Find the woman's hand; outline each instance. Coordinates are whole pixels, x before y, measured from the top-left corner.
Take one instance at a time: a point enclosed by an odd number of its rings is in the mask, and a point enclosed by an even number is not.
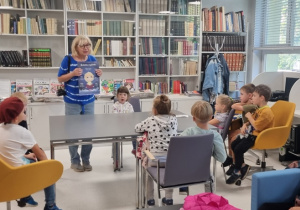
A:
[[[98,77],[99,75],[99,77],[102,76],[102,72],[103,73],[101,69],[96,69],[95,71]]]
[[[82,72],[82,69],[80,68],[75,68],[72,72],[74,76],[81,76]]]

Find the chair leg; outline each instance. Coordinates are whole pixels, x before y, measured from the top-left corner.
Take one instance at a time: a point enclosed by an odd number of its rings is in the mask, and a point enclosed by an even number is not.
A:
[[[11,210],[11,202],[9,200],[7,203],[7,210]]]

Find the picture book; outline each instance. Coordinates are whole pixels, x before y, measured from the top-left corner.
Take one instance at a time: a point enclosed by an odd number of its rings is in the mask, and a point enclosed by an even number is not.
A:
[[[11,91],[10,84],[11,84],[9,79],[0,79],[0,99],[2,98],[6,98],[10,97],[11,93]]]
[[[49,84],[49,79],[43,78],[34,78],[33,83],[34,92],[34,96],[41,96],[46,94],[49,93],[50,89]]]
[[[100,91],[101,93],[99,94],[104,95],[111,95],[112,97],[114,90],[114,81],[112,80],[101,80],[101,91]]]
[[[53,94],[57,95],[56,94],[57,90],[60,89],[61,86],[62,88],[63,84],[59,83],[57,79],[58,78],[50,78],[50,92],[48,93]]]
[[[15,93],[16,91],[16,81],[11,81],[10,85],[11,87],[11,94]]]
[[[124,79],[123,81],[123,85],[127,87],[130,92],[134,92],[135,90],[135,79]]]
[[[16,80],[16,92],[21,92],[25,95],[28,96],[32,96],[32,80]]]
[[[114,95],[117,95],[117,91],[119,87],[123,86],[123,80],[121,79],[114,79]]]
[[[100,80],[95,71],[95,70],[99,68],[99,65],[97,61],[88,61],[84,62],[78,62],[78,68],[81,68],[82,70],[82,74],[79,78],[78,82],[79,90],[79,95],[85,95],[100,94]]]

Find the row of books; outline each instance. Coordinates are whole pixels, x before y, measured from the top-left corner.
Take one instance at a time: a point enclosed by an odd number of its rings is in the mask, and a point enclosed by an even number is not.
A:
[[[171,0],[170,10],[171,12],[175,12],[176,14],[187,15],[200,15],[201,9],[200,1],[194,2],[192,2],[188,0]]]
[[[102,34],[102,22],[101,20],[83,19],[70,19],[68,20],[67,21],[68,35],[82,35],[101,36]]]
[[[167,75],[167,58],[160,58],[146,57],[142,57],[144,58],[139,58],[139,75],[155,75],[159,74],[163,75]]]
[[[131,67],[136,65],[134,60],[132,59],[127,59],[115,58],[111,58],[109,59],[105,59],[105,66],[108,67]]]
[[[219,47],[220,48],[223,43],[223,46],[220,51],[233,51],[237,52],[237,51],[241,52],[245,51],[246,39],[245,41],[246,37],[244,36],[217,36],[203,35],[202,38],[202,51],[213,51],[215,50],[211,48],[210,44],[211,42],[212,47],[215,47],[215,39]],[[224,39],[224,43],[223,41]]]
[[[26,65],[24,61],[23,56],[19,51],[0,51],[0,66],[7,67],[22,67]]]
[[[224,57],[227,63],[228,67],[230,71],[243,71],[244,69],[245,59],[245,55],[241,53],[224,53]]]
[[[159,13],[163,11],[165,12],[168,11],[168,7],[167,9],[168,4],[168,0],[150,0],[152,1],[146,0],[141,0],[140,3],[140,9],[141,13],[155,13],[155,14]]]
[[[171,78],[170,83],[170,87],[171,93],[176,94],[181,94],[186,92],[187,90],[187,84],[186,84],[179,80],[172,80]]]
[[[144,90],[150,90],[155,94],[168,94],[168,83],[166,82],[152,82],[147,80],[145,81],[140,81],[139,84],[139,90],[143,91]]]
[[[170,60],[170,74],[173,75],[197,75],[198,69],[198,61],[188,60],[185,58],[175,58]]]
[[[171,21],[171,34],[174,36],[199,36],[200,32],[199,27],[200,23],[199,25],[197,21],[198,16],[197,18],[196,16],[194,20],[184,21]]]
[[[135,11],[135,7],[136,3],[135,0],[102,0],[103,6],[105,11],[108,12],[133,12]]]
[[[146,37],[144,38],[140,38],[139,41],[140,45],[138,46],[140,47],[139,54],[142,55],[163,55],[167,54],[166,51],[167,47],[166,46],[165,38],[162,38]]]
[[[24,0],[0,0],[0,6],[5,7],[21,8],[24,8]]]
[[[166,20],[164,19],[157,19],[147,18],[149,19],[144,18],[140,18],[139,25],[139,30],[140,28],[139,34],[143,36],[165,36],[166,34]]]
[[[128,38],[127,38],[123,40],[111,40],[107,39],[104,43],[104,55],[111,55],[115,56],[124,55],[134,55],[135,53],[135,43],[134,39]]]
[[[135,23],[132,21],[127,20],[123,20],[121,21],[103,21],[103,35],[110,36],[133,36],[136,34],[134,33],[135,27]]]
[[[55,1],[47,0],[28,0],[26,1],[27,3],[27,8],[30,9],[55,9]],[[19,1],[21,0],[17,0]]]
[[[97,11],[101,11],[101,1],[95,1],[77,0],[68,0],[66,1],[67,9],[70,10],[80,11],[84,10]]]
[[[172,39],[170,43],[170,51],[171,55],[198,55],[198,42],[195,40],[190,41],[185,39]]]
[[[38,16],[35,17],[37,18],[26,18],[27,23],[26,28],[27,26],[27,34],[33,34],[37,35],[42,34],[52,35],[57,34],[57,19],[55,18],[41,18]]]
[[[29,57],[30,65],[36,67],[52,67],[51,49],[52,48],[30,48],[29,51]]]
[[[203,8],[202,11],[202,17],[204,21],[203,27],[203,31],[211,31],[230,32],[246,32],[245,19],[244,12],[242,11],[225,13],[225,7],[223,6],[220,7],[214,6],[209,9],[210,8]]]
[[[116,95],[117,89],[121,86],[126,86],[130,92],[134,92],[135,90],[135,80],[133,79],[101,79],[100,84],[101,88],[100,89],[100,95]]]

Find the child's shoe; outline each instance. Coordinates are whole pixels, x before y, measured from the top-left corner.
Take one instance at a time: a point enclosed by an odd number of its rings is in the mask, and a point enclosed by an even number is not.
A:
[[[155,200],[153,199],[151,199],[147,201],[148,208],[149,207],[153,207],[155,204]]]
[[[241,168],[241,179],[244,180],[246,178],[249,171],[251,167],[252,166],[250,166],[246,164],[245,166]]]
[[[20,201],[17,201],[19,207],[31,207],[38,206],[38,203],[31,197],[33,196],[29,196],[25,198],[21,198]]]
[[[173,199],[166,199],[165,196],[162,200],[163,205],[173,205]]]
[[[56,205],[55,202],[54,204],[49,206],[46,204],[44,208],[44,210],[61,210],[63,209],[59,209]]]
[[[241,174],[240,174],[233,172],[231,176],[226,180],[226,184],[233,184],[237,182],[237,181],[241,179]]]
[[[233,163],[229,168],[225,173],[226,173],[226,175],[230,176],[233,172],[234,171],[234,167],[235,167]]]
[[[226,167],[232,164],[233,162],[233,158],[228,156],[227,157],[225,161],[222,165],[224,167]]]

